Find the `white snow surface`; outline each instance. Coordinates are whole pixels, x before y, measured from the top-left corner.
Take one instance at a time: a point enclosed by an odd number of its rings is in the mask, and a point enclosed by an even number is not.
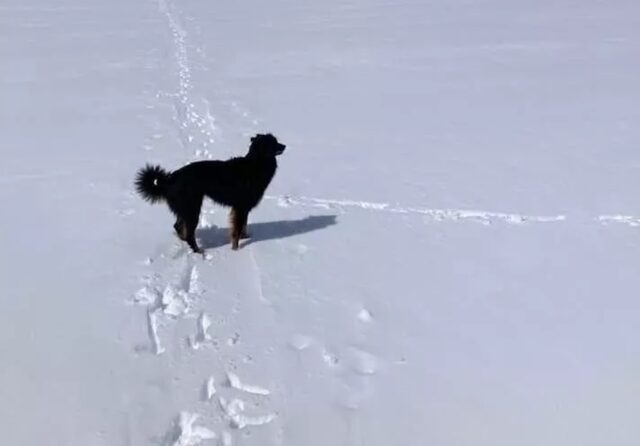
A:
[[[26,446],[148,446],[191,445],[356,446],[639,445],[640,441],[640,78],[640,3],[636,0],[343,0],[305,1],[117,0],[3,0],[0,9],[0,444]],[[172,232],[172,217],[165,206],[150,206],[133,193],[135,171],[149,161],[171,170],[196,159],[216,159],[244,153],[253,133],[271,131],[288,146],[263,203],[249,215],[252,237],[235,253],[228,248],[226,210],[206,203],[198,235],[207,257],[191,254]]]

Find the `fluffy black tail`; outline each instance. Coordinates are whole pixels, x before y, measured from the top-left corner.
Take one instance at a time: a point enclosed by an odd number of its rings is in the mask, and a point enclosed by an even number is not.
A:
[[[147,165],[138,171],[136,177],[135,184],[137,192],[147,201],[154,203],[164,200],[166,196],[167,185],[170,175],[171,174],[159,166]]]

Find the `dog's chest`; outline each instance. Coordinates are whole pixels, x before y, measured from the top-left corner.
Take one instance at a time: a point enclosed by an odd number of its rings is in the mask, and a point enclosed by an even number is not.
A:
[[[251,163],[248,167],[245,177],[246,180],[251,189],[264,191],[274,177],[277,166],[275,160],[265,160],[264,162],[256,163]]]

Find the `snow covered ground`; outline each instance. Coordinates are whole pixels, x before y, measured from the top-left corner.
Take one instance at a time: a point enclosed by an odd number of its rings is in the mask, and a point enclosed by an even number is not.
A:
[[[215,1],[198,0],[82,1],[4,0],[0,12],[0,443],[24,446],[381,445],[640,445],[640,276],[640,129],[640,3],[634,0],[437,0]],[[206,259],[188,253],[171,232],[172,219],[165,206],[149,206],[132,193],[132,176],[147,161],[174,168],[195,159],[222,158],[246,151],[249,135],[270,130],[289,146],[265,201],[250,216],[252,239],[237,253],[226,244],[226,210],[207,205],[198,238],[209,251]]]

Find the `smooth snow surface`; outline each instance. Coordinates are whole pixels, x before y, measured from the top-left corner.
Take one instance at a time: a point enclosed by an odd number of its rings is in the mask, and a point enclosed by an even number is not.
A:
[[[424,0],[224,1],[202,0],[3,0],[0,9],[0,444],[26,446],[341,446],[591,446],[640,444],[640,83],[640,3],[636,0]],[[216,159],[244,153],[253,133],[271,131],[288,146],[264,202],[249,216],[252,238],[232,253],[226,237],[227,211],[208,203],[203,210],[198,237],[207,257],[190,254],[174,235],[167,206],[150,206],[133,193],[134,172],[148,161],[172,169],[197,159]]]

